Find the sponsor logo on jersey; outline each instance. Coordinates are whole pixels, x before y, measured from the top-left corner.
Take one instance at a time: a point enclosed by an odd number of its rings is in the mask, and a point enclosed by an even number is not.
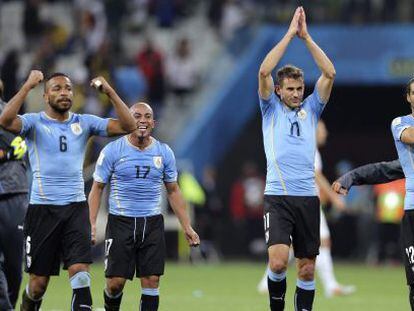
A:
[[[159,169],[161,168],[162,164],[162,157],[160,156],[154,156],[153,158],[153,162],[156,168]]]
[[[72,123],[71,125],[71,129],[74,134],[76,135],[80,135],[82,132],[82,127],[81,129],[80,123]]]

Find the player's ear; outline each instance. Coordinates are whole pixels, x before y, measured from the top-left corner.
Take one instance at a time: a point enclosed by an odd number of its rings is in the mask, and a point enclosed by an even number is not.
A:
[[[280,85],[276,85],[275,88],[275,90],[278,96],[279,95],[280,97],[281,89]]]
[[[49,102],[49,98],[47,93],[45,91],[43,94],[44,101],[48,104]]]

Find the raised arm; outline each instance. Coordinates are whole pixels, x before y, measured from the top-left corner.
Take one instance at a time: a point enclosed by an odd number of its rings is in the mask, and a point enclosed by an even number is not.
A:
[[[333,183],[332,187],[335,192],[342,194],[347,194],[348,190],[353,186],[370,184],[368,185],[377,184],[390,182],[396,180],[406,178],[403,171],[399,160],[396,160],[388,162],[380,162],[368,164],[357,168],[349,172],[342,176]]]
[[[183,197],[177,182],[166,182],[165,185],[166,185],[168,200],[184,231],[187,240],[190,246],[197,246],[201,243],[198,235],[194,230],[191,225],[189,217],[186,210],[186,203]]]
[[[91,238],[92,244],[96,244],[96,224],[97,216],[99,211],[102,194],[105,184],[100,182],[94,181],[90,192],[88,198],[89,209],[91,228]]]
[[[122,100],[115,91],[104,78],[100,76],[96,78],[91,81],[91,86],[97,89],[108,96],[115,109],[118,119],[110,119],[108,125],[107,131],[109,136],[119,135],[133,132],[136,128],[136,123],[130,112],[128,107]]]
[[[329,99],[331,92],[336,72],[333,64],[327,56],[319,46],[314,42],[307,29],[306,19],[306,15],[303,7],[299,7],[299,24],[298,37],[302,39],[305,43],[311,54],[314,60],[322,73],[320,77],[317,82],[317,89],[322,102],[327,103]]]
[[[301,8],[297,8],[295,12],[288,30],[284,37],[280,40],[276,46],[267,54],[262,63],[260,67],[258,76],[259,84],[259,93],[260,97],[264,99],[268,99],[272,92],[274,92],[274,82],[271,73],[276,67],[280,60],[283,56],[287,47],[292,39],[294,38],[298,30],[299,14]]]
[[[8,103],[4,108],[0,116],[0,126],[9,131],[16,134],[20,133],[22,127],[22,123],[19,117],[18,118],[18,113],[22,106],[27,96],[31,89],[35,87],[42,82],[44,77],[42,72],[37,70],[32,70],[30,73],[28,78],[20,89],[12,99]]]

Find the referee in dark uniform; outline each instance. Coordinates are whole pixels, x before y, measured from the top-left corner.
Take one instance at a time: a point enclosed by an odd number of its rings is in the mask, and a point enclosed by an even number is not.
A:
[[[23,223],[28,203],[28,185],[25,162],[22,159],[26,151],[24,140],[0,127],[0,310],[13,310],[15,306],[17,299],[22,278],[23,236]],[[0,79],[0,114],[5,104],[2,99],[3,97],[3,84]]]

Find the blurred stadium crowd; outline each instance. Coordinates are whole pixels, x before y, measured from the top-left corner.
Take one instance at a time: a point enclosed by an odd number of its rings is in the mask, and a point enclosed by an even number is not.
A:
[[[168,130],[178,116],[198,103],[194,99],[209,83],[209,78],[216,69],[214,62],[216,55],[225,52],[234,63],[243,50],[255,27],[264,23],[287,24],[299,1],[241,0],[86,0],[63,1],[28,0],[0,0],[0,77],[4,83],[4,96],[6,101],[14,95],[31,68],[39,69],[46,75],[58,71],[66,72],[76,84],[74,106],[74,111],[104,116],[113,116],[110,104],[89,88],[90,79],[102,75],[116,88],[127,103],[131,104],[139,100],[148,101],[153,107],[160,124],[159,138],[168,141]],[[264,177],[255,163],[244,163],[239,172],[234,172],[231,188],[226,194],[219,189],[221,174],[211,167],[205,169],[203,178],[198,181],[203,193],[200,200],[196,198],[194,213],[197,231],[206,242],[201,255],[207,259],[216,259],[221,256],[263,259],[265,255],[262,225],[262,208]],[[396,241],[403,205],[401,200],[404,188],[400,184],[393,187],[358,188],[348,196],[346,213],[338,214],[333,208],[329,220],[333,228],[333,238],[339,247],[334,249],[334,253],[348,259],[365,259],[371,262],[383,261],[398,262],[399,257]],[[409,0],[394,1],[390,0],[303,0],[300,4],[306,7],[309,23],[336,23],[355,24],[408,22],[414,19],[414,2]],[[40,99],[42,89],[37,89],[38,95],[30,95],[25,111],[39,111],[43,105]],[[93,147],[87,163],[93,163],[104,142],[98,140]],[[336,171],[340,174],[351,168],[350,163],[341,163]]]

